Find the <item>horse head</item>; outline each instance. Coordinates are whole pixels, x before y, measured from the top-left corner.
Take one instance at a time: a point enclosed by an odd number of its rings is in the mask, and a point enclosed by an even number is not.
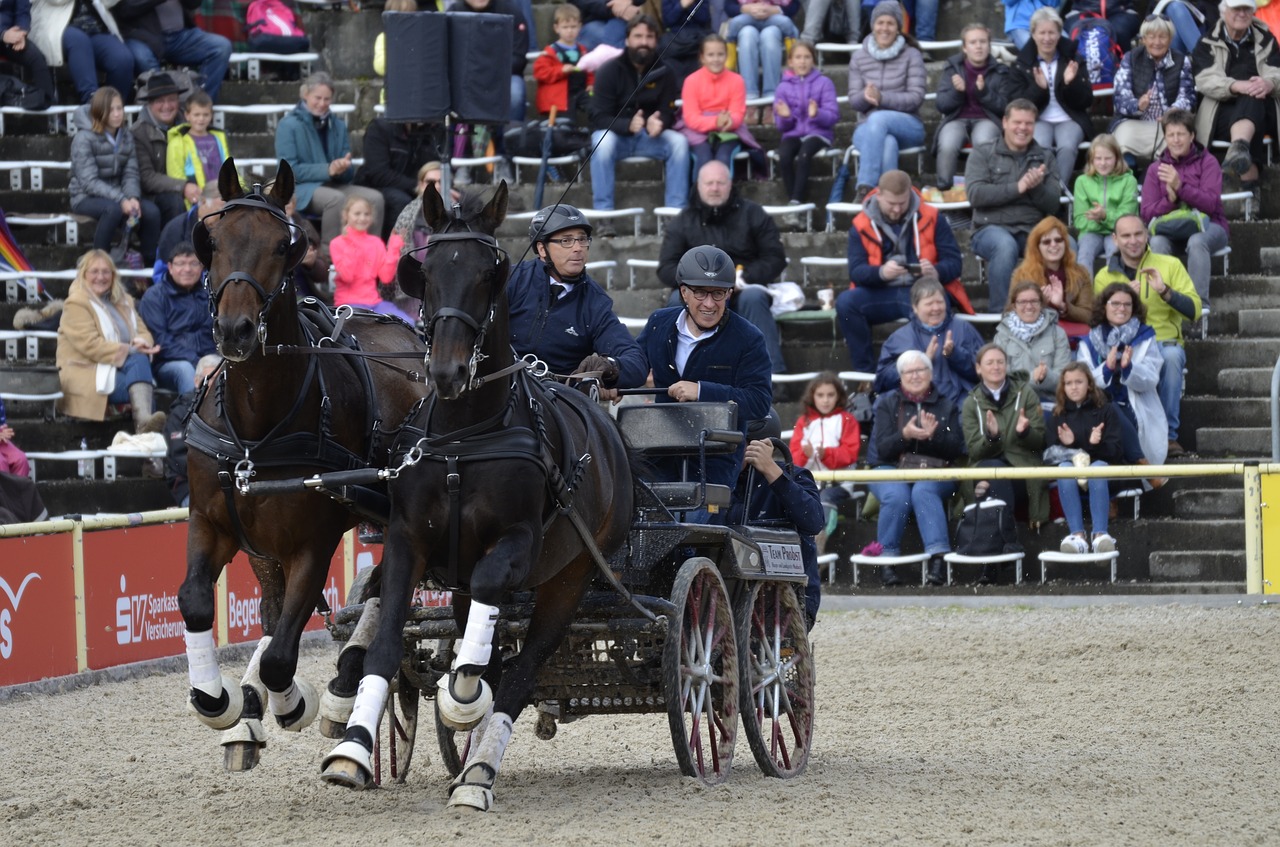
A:
[[[505,181],[501,183],[486,204],[480,192],[466,193],[455,213],[451,213],[434,187],[427,187],[422,196],[423,217],[431,231],[425,255],[420,258],[411,252],[402,257],[398,270],[398,283],[408,295],[421,299],[428,347],[428,374],[441,400],[455,400],[475,384],[480,361],[495,357],[499,368],[510,361],[505,288],[509,269],[509,257],[493,236],[505,218],[508,194]]]
[[[307,252],[308,241],[304,232],[283,212],[294,191],[294,175],[288,163],[282,158],[272,187],[265,195],[257,185],[252,193],[245,193],[233,160],[229,157],[220,170],[218,186],[226,204],[223,209],[201,219],[192,234],[198,256],[209,272],[210,308],[214,323],[214,338],[220,355],[231,361],[245,361],[265,342],[269,319],[277,298],[287,301],[278,311],[281,317],[293,315],[296,309],[291,272]]]

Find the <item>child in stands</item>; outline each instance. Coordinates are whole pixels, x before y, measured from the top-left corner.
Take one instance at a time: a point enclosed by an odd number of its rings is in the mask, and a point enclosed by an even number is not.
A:
[[[1074,224],[1079,234],[1078,240],[1077,261],[1092,276],[1097,270],[1095,262],[1101,253],[1106,260],[1114,252],[1115,246],[1112,234],[1116,221],[1122,216],[1139,214],[1138,189],[1136,180],[1122,156],[1120,145],[1111,134],[1102,134],[1095,138],[1088,150],[1085,170],[1074,182]]]
[[[683,132],[688,139],[693,157],[693,173],[697,174],[704,164],[715,158],[733,170],[733,156],[740,144],[758,147],[744,123],[746,112],[746,91],[743,77],[727,68],[727,44],[724,38],[713,33],[702,40],[700,55],[701,68],[688,76],[682,87],[682,114],[684,125]]]
[[[1079,452],[1070,459],[1059,461],[1059,467],[1084,467],[1123,463],[1120,414],[1095,382],[1090,367],[1082,362],[1074,362],[1065,367],[1059,379],[1055,408],[1046,428],[1046,444],[1049,449],[1057,445]],[[1057,481],[1060,501],[1070,534],[1061,542],[1061,552],[1079,554],[1093,551],[1097,554],[1116,550],[1116,540],[1108,533],[1110,502],[1110,480],[1098,478],[1079,481],[1066,477]],[[1086,541],[1080,489],[1087,487],[1093,535],[1091,544]],[[1046,458],[1055,454],[1046,449]]]
[[[578,69],[577,64],[588,50],[576,40],[582,28],[581,11],[568,2],[556,6],[554,13],[554,30],[558,39],[545,48],[534,62],[533,75],[538,85],[535,104],[538,112],[545,117],[554,106],[560,115],[578,124],[578,117],[586,115],[586,98],[591,93],[595,74]]]
[[[196,90],[188,99],[185,110],[186,121],[169,129],[166,156],[166,171],[169,176],[195,183],[202,190],[208,180],[216,182],[223,163],[230,155],[225,134],[222,130],[210,129],[213,118],[213,101],[203,90]]]
[[[856,465],[861,445],[860,424],[847,409],[849,398],[843,383],[835,373],[822,372],[808,384],[802,398],[803,413],[794,426],[790,448],[797,466],[815,470],[842,470]],[[830,534],[834,530],[840,502],[849,498],[849,490],[842,484],[827,484],[822,490],[820,496],[826,518],[826,532]]]
[[[388,260],[386,244],[377,236],[369,232],[375,215],[372,205],[364,197],[350,196],[346,202],[341,216],[345,231],[330,242],[329,249],[336,275],[334,297],[334,306],[349,305],[373,310],[382,300],[377,287],[378,282],[390,282],[395,276],[396,262]]]
[[[14,430],[7,422],[7,417],[3,398],[0,398],[0,473],[5,473],[28,478],[31,472],[26,454],[13,443]]]
[[[831,145],[834,127],[839,117],[839,106],[834,82],[816,68],[815,46],[805,41],[795,41],[788,54],[788,68],[777,88],[774,109],[776,123],[782,134],[779,150],[779,166],[790,205],[803,203],[813,155]]]

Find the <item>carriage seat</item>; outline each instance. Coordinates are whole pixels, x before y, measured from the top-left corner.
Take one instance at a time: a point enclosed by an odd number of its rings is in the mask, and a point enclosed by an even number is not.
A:
[[[680,510],[706,507],[712,510],[729,507],[732,491],[728,486],[711,484],[704,486],[696,479],[696,471],[700,453],[710,456],[729,455],[736,451],[743,437],[737,425],[737,403],[692,402],[688,403],[656,403],[618,407],[618,425],[630,448],[641,452],[648,459],[683,459],[682,480],[650,482],[647,486],[667,508]]]

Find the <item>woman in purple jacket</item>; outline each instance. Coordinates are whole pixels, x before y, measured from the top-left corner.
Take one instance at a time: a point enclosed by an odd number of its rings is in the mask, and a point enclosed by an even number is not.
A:
[[[1228,226],[1221,197],[1223,189],[1222,171],[1218,161],[1194,140],[1195,115],[1184,109],[1171,109],[1161,119],[1166,147],[1162,154],[1146,171],[1140,207],[1141,217],[1152,230],[1149,246],[1153,253],[1170,255],[1185,248],[1187,269],[1203,305],[1209,305],[1210,264],[1212,255],[1228,244]],[[1161,217],[1185,208],[1198,213],[1198,228],[1192,221],[1156,222]],[[1184,239],[1176,236],[1171,230],[1175,226],[1200,229]]]
[[[816,59],[814,46],[809,42],[796,40],[788,53],[788,68],[776,90],[774,112],[776,123],[782,134],[779,150],[780,166],[789,204],[795,205],[803,202],[813,155],[833,142],[833,128],[839,117],[839,109],[834,82],[815,67]]]

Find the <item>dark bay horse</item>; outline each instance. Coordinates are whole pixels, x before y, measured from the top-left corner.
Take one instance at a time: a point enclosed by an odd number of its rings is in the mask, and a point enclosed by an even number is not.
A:
[[[420,268],[410,255],[401,260],[399,283],[408,294],[421,297],[428,317],[428,372],[435,394],[421,416],[426,436],[417,444],[422,456],[390,483],[392,514],[382,562],[382,616],[364,661],[364,674],[343,742],[325,759],[325,780],[353,787],[367,786],[371,774],[370,751],[390,681],[401,665],[404,625],[411,591],[427,571],[452,589],[459,632],[451,674],[441,677],[436,700],[441,719],[454,729],[470,729],[484,722],[467,765],[451,785],[449,804],[486,810],[492,805],[493,786],[513,724],[533,694],[537,672],[564,637],[597,564],[592,549],[607,556],[625,541],[632,512],[632,476],[624,443],[614,422],[586,395],[561,385],[537,383],[510,349],[506,287],[509,259],[492,236],[506,214],[507,190],[504,181],[488,203],[469,196],[456,217],[447,212],[438,194],[428,189],[423,198],[424,216],[433,233]],[[503,667],[492,645],[499,604],[518,589],[534,589],[535,601],[527,637],[517,657]],[[496,698],[482,673],[497,680]]]
[[[297,300],[291,274],[307,249],[307,237],[282,211],[295,190],[292,169],[282,160],[271,191],[245,194],[231,159],[220,169],[219,186],[227,208],[199,223],[192,238],[208,273],[216,346],[226,361],[206,387],[188,425],[190,516],[186,577],[178,596],[185,624],[190,680],[190,709],[207,725],[224,731],[228,769],[251,769],[265,740],[260,720],[268,707],[282,728],[298,732],[314,719],[322,701],[310,683],[295,679],[300,635],[318,604],[334,550],[358,516],[351,506],[299,487],[291,493],[247,497],[250,487],[272,480],[296,480],[323,472],[385,466],[395,432],[427,391],[421,362],[319,354],[342,346],[376,354],[426,349],[414,330],[399,320],[358,312],[336,328],[329,310]],[[261,617],[265,633],[240,684],[221,674],[214,653],[214,582],[236,552],[245,549],[262,590]],[[329,686],[324,705],[334,724],[345,724],[344,705]],[[352,701],[363,650],[357,642],[350,688]]]

